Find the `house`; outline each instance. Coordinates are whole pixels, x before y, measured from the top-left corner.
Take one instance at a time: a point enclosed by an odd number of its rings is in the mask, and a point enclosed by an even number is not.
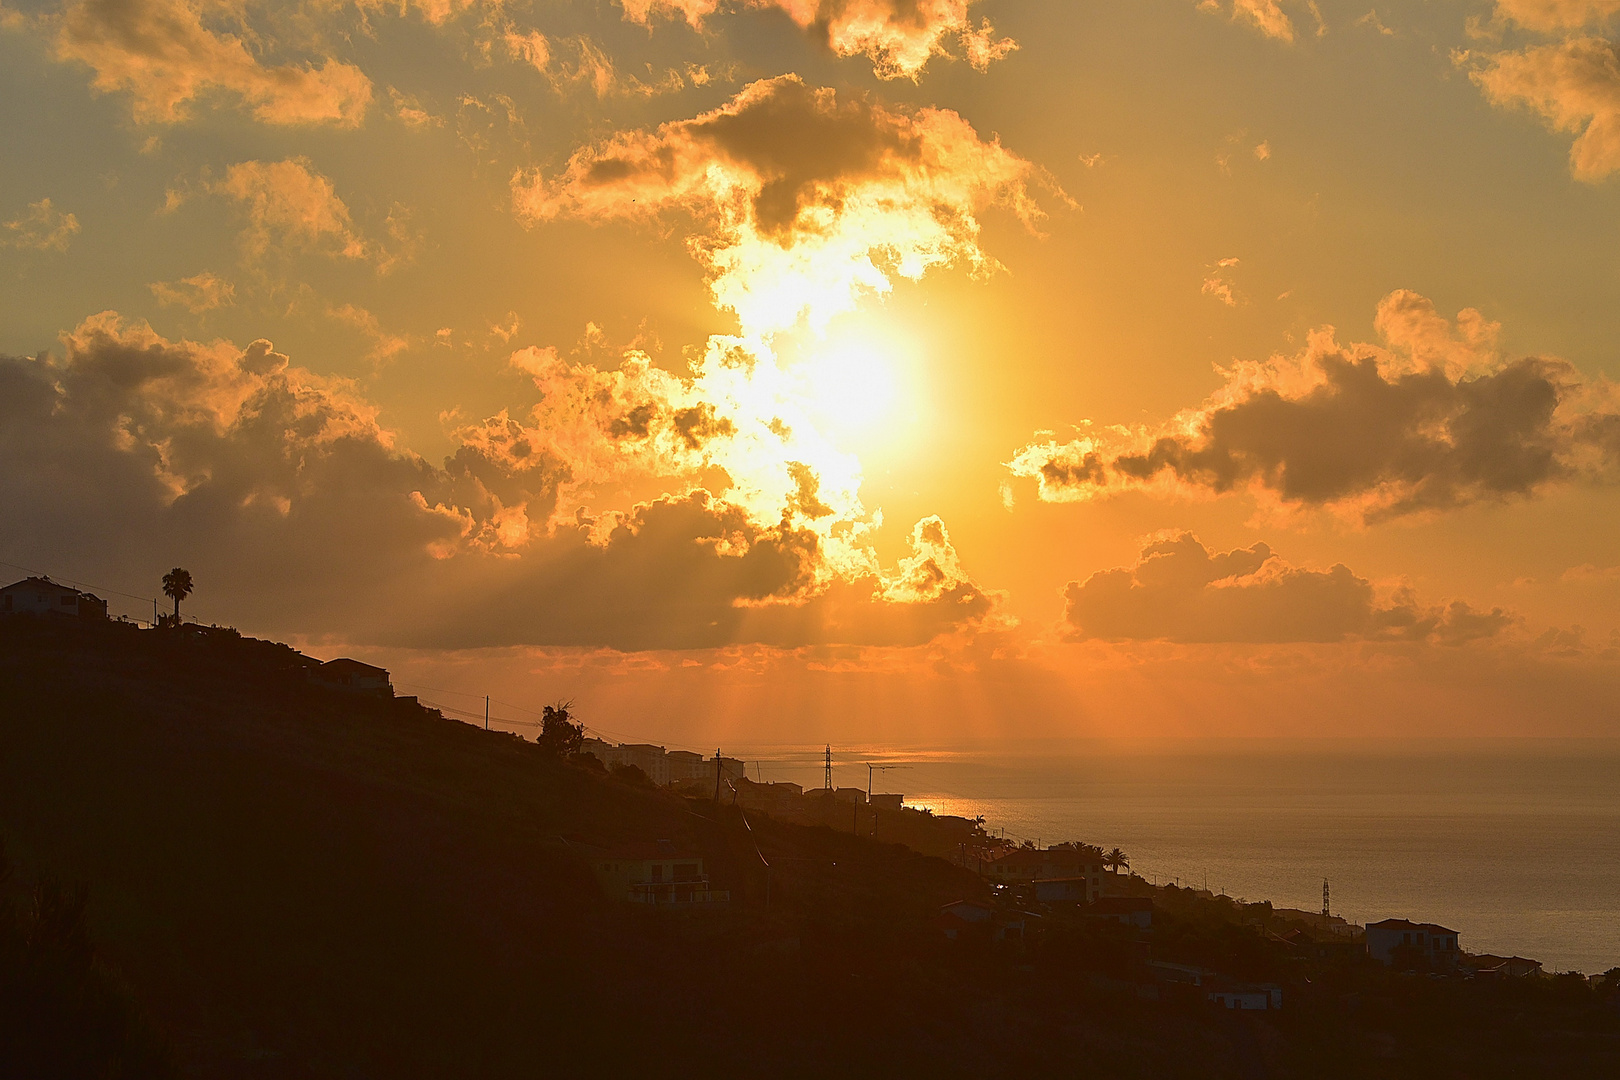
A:
[[[0,614],[33,614],[105,619],[107,615],[107,602],[96,596],[52,581],[47,577],[29,577],[0,589]]]
[[[722,906],[730,902],[730,891],[713,889],[705,871],[703,857],[666,839],[650,844],[628,845],[615,848],[599,848],[586,845],[570,845],[584,853],[604,891],[611,899],[663,909],[678,909]]]
[[[833,796],[837,801],[855,804],[865,804],[867,796],[864,789],[852,787],[840,787],[833,790]]]
[[[703,755],[695,752],[678,750],[667,753],[667,763],[669,782],[712,780],[714,776],[714,767],[706,761]]]
[[[1528,978],[1542,973],[1542,964],[1532,959],[1517,957],[1502,957],[1488,954],[1466,956],[1461,962],[1462,966],[1472,970],[1476,977],[1504,979],[1505,978]]]
[[[1455,971],[1459,963],[1458,932],[1436,924],[1414,923],[1404,919],[1386,919],[1379,922],[1366,924],[1365,935],[1367,955],[1387,966],[1422,967],[1442,971]]]
[[[1103,897],[1092,902],[1080,910],[1081,915],[1088,918],[1109,919],[1144,930],[1151,930],[1154,906],[1150,897]]]
[[[986,934],[991,941],[1023,940],[1039,917],[1026,912],[999,909],[980,901],[963,900],[944,905],[934,924],[949,940],[956,940],[965,933],[974,932],[975,928],[984,928],[976,932]]]
[[[345,692],[390,698],[394,695],[389,673],[386,669],[348,658],[339,658],[319,664],[312,671],[312,676],[318,683]]]
[[[1083,877],[1039,879],[1033,882],[1034,898],[1041,903],[1078,903],[1083,904],[1100,898],[1100,893],[1090,877]]]
[[[904,796],[900,794],[871,794],[868,800],[870,806],[875,810],[898,811],[902,809]]]
[[[1237,1010],[1280,1010],[1282,1006],[1282,988],[1275,984],[1256,984],[1232,982],[1218,979],[1209,984],[1205,999],[1221,1008]]]
[[[1103,890],[1103,867],[1100,853],[1092,849],[1067,847],[1042,849],[1026,847],[1014,849],[996,859],[983,868],[982,873],[993,881],[1004,884],[1027,884],[1042,880],[1075,879],[1084,878],[1086,882],[1085,901],[1100,898]]]

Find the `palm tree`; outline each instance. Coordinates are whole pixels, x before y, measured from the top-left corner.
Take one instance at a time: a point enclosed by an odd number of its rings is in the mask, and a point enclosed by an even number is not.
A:
[[[181,600],[187,597],[193,590],[193,582],[189,571],[178,567],[165,574],[162,580],[164,594],[174,600],[174,623],[177,627],[180,622],[179,608]]]
[[[1116,873],[1122,868],[1129,869],[1129,856],[1119,848],[1115,847],[1103,856],[1103,863]]]

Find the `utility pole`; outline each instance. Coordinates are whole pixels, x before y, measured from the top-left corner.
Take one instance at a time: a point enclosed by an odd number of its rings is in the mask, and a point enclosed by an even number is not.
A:
[[[484,729],[488,732],[490,723],[490,697],[486,694],[486,704],[484,722]]]
[[[158,625],[158,603],[155,597],[153,600],[154,608],[154,616],[152,624],[153,628],[156,629]]]
[[[715,757],[716,771],[714,802],[718,804],[720,795],[720,791],[722,768],[721,749],[717,748]]]

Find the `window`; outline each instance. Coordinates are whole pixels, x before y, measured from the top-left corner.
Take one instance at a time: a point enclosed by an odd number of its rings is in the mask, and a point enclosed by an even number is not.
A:
[[[651,878],[653,882],[662,882],[664,868],[662,864],[654,864],[652,868]]]
[[[9,594],[1,598],[0,606],[5,610],[11,610],[13,605],[13,597]]]
[[[67,595],[63,595],[60,599],[61,606],[74,606],[77,602],[77,597]]]

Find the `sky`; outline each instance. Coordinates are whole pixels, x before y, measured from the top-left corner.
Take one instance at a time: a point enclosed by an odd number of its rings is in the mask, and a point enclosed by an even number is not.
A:
[[[314,1],[271,5],[242,0],[3,0],[0,35],[0,568],[95,585],[120,613],[145,618],[167,568],[192,571],[189,617],[389,666],[401,691],[468,707],[487,692],[508,718],[565,699],[594,730],[673,745],[978,747],[1094,738],[1620,736],[1620,0],[752,0]]]

